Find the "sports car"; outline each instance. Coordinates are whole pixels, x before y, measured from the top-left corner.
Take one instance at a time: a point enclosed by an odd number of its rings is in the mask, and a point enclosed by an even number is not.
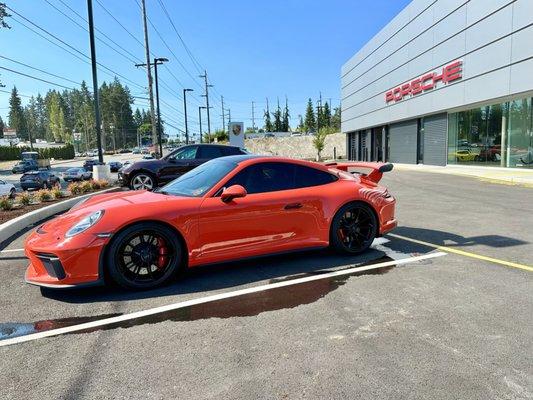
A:
[[[26,240],[25,251],[30,261],[25,278],[28,283],[57,288],[103,284],[110,281],[129,289],[148,289],[168,282],[185,269],[202,265],[306,249],[332,247],[340,252],[355,254],[365,251],[375,238],[393,229],[397,224],[395,217],[395,200],[385,187],[378,185],[383,173],[392,169],[392,164],[354,162],[322,164],[285,158],[247,155],[238,155],[214,159],[190,171],[156,191],[131,191],[97,195],[74,206],[70,211],[38,227]]]

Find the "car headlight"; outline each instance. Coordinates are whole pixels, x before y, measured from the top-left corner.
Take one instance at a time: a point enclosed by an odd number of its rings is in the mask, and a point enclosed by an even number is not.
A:
[[[98,211],[94,212],[86,217],[84,218],[67,231],[65,235],[67,237],[71,237],[83,232],[88,229],[96,223],[101,218],[104,213],[103,209]]]

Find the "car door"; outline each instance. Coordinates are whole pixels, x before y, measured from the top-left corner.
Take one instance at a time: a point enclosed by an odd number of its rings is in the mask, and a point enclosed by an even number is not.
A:
[[[177,150],[176,152],[168,156],[164,161],[164,165],[159,170],[158,177],[162,184],[175,179],[185,173],[199,165],[196,158],[199,146],[193,145],[191,146],[186,146]]]
[[[223,203],[218,195],[205,199],[200,208],[199,226],[200,244],[199,259],[206,263],[286,251],[301,247],[311,247],[309,232],[317,229],[315,211],[309,208],[294,185],[293,181],[294,173],[293,164],[278,162],[267,162],[250,165],[226,183],[225,188],[239,183],[249,193],[243,198],[235,199],[228,203]]]

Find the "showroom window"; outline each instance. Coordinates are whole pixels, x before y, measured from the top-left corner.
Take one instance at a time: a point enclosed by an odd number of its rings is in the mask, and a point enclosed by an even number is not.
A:
[[[512,101],[508,103],[491,105],[469,110],[449,114],[448,143],[448,164],[480,165],[510,167],[533,167],[532,140],[532,103],[530,98]]]

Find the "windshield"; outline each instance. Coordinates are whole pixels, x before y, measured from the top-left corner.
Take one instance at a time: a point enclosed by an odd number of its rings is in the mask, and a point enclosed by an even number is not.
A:
[[[67,173],[76,173],[80,172],[80,169],[78,168],[69,168],[71,169],[67,169],[66,172]]]
[[[199,197],[203,195],[238,165],[234,163],[223,159],[225,158],[218,158],[205,163],[181,176],[160,189],[159,191],[166,194],[194,197]]]

